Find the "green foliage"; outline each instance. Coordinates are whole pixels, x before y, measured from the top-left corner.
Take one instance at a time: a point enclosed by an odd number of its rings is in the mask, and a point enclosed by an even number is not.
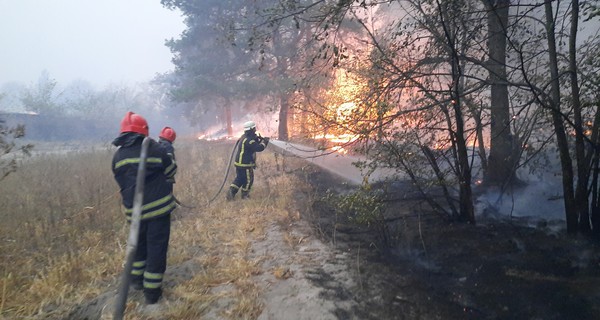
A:
[[[394,237],[386,221],[385,216],[386,205],[383,201],[383,192],[371,189],[370,185],[366,184],[355,191],[347,194],[337,194],[328,189],[322,200],[335,209],[336,214],[345,218],[350,222],[361,226],[365,226],[374,231],[379,243],[383,246],[387,247],[391,247],[395,245],[393,241]]]
[[[14,127],[9,127],[5,124],[4,120],[0,119],[0,181],[10,174],[16,171],[18,167],[18,156],[23,156],[21,155],[29,156],[33,145],[29,144],[22,145],[18,145],[15,140],[23,138],[25,135],[25,125],[18,125]]]
[[[37,84],[30,87],[22,93],[21,101],[26,110],[38,113],[51,113],[56,112],[59,106],[56,102],[57,97],[57,93],[55,92],[57,81],[51,78],[47,72],[43,72],[38,80]]]
[[[349,218],[349,220],[355,223],[370,226],[374,224],[379,224],[382,220],[385,207],[383,204],[380,193],[374,192],[367,187],[362,187],[354,192],[343,195],[337,195],[328,190],[324,199],[328,202],[333,204],[338,214],[341,214]]]
[[[256,63],[254,56],[244,48],[247,33],[241,31],[245,13],[254,11],[251,6],[243,1],[195,1],[169,1],[163,0],[162,4],[170,9],[179,9],[186,18],[187,29],[179,39],[171,39],[166,44],[175,55],[173,62],[177,67],[175,74],[177,82],[171,93],[175,101],[195,101],[199,99],[213,99],[221,97],[233,97],[243,89],[242,83],[249,78],[248,73]]]
[[[600,1],[596,0],[591,0],[593,1],[584,1],[581,3],[582,13],[586,21],[593,19],[599,16],[600,16]]]

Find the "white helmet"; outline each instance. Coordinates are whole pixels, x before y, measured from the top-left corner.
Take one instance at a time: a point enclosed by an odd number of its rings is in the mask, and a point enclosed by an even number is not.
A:
[[[245,131],[252,130],[250,129],[256,128],[256,126],[255,122],[251,121],[246,121],[248,122],[245,122],[243,126]]]

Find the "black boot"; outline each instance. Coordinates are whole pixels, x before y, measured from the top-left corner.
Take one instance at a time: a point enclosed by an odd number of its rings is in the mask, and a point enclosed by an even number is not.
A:
[[[242,199],[248,199],[249,197],[249,192],[245,191],[242,191],[241,196]]]
[[[143,276],[136,276],[130,275],[130,286],[135,290],[142,290],[143,288]]]
[[[226,197],[227,200],[230,201],[234,199],[237,192],[237,189],[233,188],[229,188],[231,189],[227,192]]]
[[[145,302],[147,304],[156,304],[162,295],[162,290],[161,288],[149,289],[145,288],[144,290]]]

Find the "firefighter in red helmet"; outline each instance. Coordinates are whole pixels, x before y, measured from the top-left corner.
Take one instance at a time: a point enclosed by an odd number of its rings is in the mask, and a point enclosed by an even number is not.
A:
[[[159,136],[159,144],[164,148],[166,152],[175,158],[175,154],[173,144],[176,138],[176,133],[172,128],[167,126],[162,129]]]
[[[146,164],[146,174],[139,235],[130,281],[134,289],[143,290],[146,304],[155,304],[162,295],[162,280],[166,269],[167,255],[170,233],[170,216],[176,205],[173,195],[173,184],[167,181],[173,178],[177,170],[177,166],[173,158],[155,141],[151,139],[148,149],[148,158]],[[142,116],[128,111],[121,122],[120,135],[112,142],[118,148],[114,155],[112,162],[112,169],[114,177],[120,188],[124,212],[129,222],[131,219],[136,179],[140,158],[142,140],[148,135],[148,124]]]
[[[244,124],[244,133],[238,143],[238,148],[236,152],[234,165],[236,170],[236,176],[226,196],[227,200],[233,200],[237,192],[241,190],[241,198],[244,199],[249,197],[249,193],[254,181],[254,169],[256,166],[256,152],[262,152],[267,146],[269,142],[269,137],[264,138],[256,134],[256,125],[253,121],[249,121]]]
[[[175,160],[175,150],[173,146],[173,144],[176,138],[176,133],[172,128],[167,126],[162,129],[159,135],[159,141],[158,141],[160,145],[165,151],[168,154]],[[174,177],[170,179],[168,179],[169,182],[174,183],[175,183],[175,181]]]

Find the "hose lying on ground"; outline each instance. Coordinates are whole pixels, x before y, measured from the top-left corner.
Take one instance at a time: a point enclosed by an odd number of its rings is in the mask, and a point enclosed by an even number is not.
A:
[[[227,180],[230,170],[234,155],[235,151],[240,143],[241,139],[238,139],[232,150],[230,158],[228,163],[226,172],[222,183],[219,189],[216,193],[208,202],[207,206],[211,204],[217,197],[221,192]]]

